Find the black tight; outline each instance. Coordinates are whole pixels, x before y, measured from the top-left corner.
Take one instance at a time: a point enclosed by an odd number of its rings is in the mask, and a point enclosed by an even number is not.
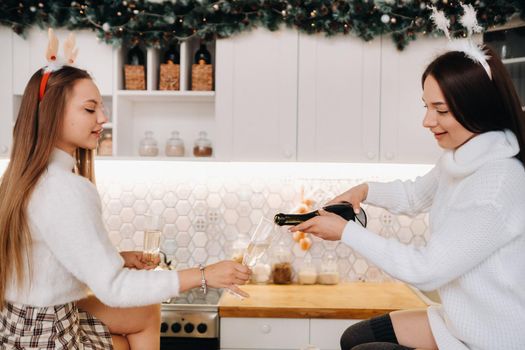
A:
[[[389,314],[381,315],[355,324],[346,329],[341,338],[340,344],[342,350],[406,350],[413,349],[398,344],[397,337],[396,337]]]

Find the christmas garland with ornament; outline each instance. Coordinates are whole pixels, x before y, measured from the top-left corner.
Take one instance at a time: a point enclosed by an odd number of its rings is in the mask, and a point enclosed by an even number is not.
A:
[[[429,5],[444,11],[451,22],[451,31],[456,36],[465,35],[464,28],[456,21],[463,13],[460,1],[452,0],[263,0],[183,0],[161,1],[127,0],[123,1],[107,0],[64,0],[54,1],[32,0],[5,0],[0,2],[0,23],[23,37],[30,26],[37,25],[42,28],[92,29],[100,40],[118,47],[141,44],[146,47],[165,48],[172,44],[187,40],[194,37],[207,41],[227,37],[257,27],[264,27],[274,31],[285,25],[309,34],[320,33],[330,36],[341,34],[351,34],[367,41],[381,35],[390,34],[400,51],[419,33],[427,35],[442,35],[431,25]],[[463,0],[464,4],[472,4],[477,11],[479,24],[485,29],[504,24],[513,16],[519,16],[525,20],[525,0]]]

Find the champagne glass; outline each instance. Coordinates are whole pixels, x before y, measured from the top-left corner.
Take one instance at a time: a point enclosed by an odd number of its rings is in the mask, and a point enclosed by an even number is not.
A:
[[[243,255],[242,264],[249,267],[250,269],[254,267],[258,261],[263,255],[269,246],[271,242],[274,231],[274,223],[270,220],[262,216],[253,233],[249,243]],[[245,298],[231,289],[227,289],[231,294],[242,299]]]
[[[146,214],[145,217],[144,247],[143,253],[143,257],[147,265],[151,265],[160,258],[160,249],[161,233],[163,229],[163,219],[161,216],[152,214]]]
[[[269,246],[271,242],[274,230],[274,223],[266,218],[262,216],[252,236],[248,246],[244,253],[243,258],[242,264],[248,266],[250,269],[253,268],[265,252]]]

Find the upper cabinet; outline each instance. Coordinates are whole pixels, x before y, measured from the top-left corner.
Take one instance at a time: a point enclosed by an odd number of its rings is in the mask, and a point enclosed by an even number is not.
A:
[[[360,39],[348,36],[342,36],[327,38],[323,35],[313,35],[299,34],[298,123],[298,160],[303,161],[366,162],[375,162],[379,160],[380,81],[381,77],[380,72],[381,43],[379,39],[367,43]]]
[[[124,90],[124,66],[127,62],[127,48],[116,50],[98,41],[94,32],[76,31],[79,54],[77,66],[90,71],[112,113],[104,131],[112,134],[112,152],[114,156],[139,157],[139,146],[146,133],[153,134],[158,142],[158,156],[166,156],[164,149],[173,132],[178,131],[186,146],[185,159],[195,159],[192,154],[193,143],[201,131],[206,131],[213,146],[213,160],[240,161],[297,161],[428,163],[434,163],[441,152],[431,135],[422,125],[424,110],[422,100],[421,75],[425,67],[445,44],[445,39],[421,38],[413,42],[403,51],[398,51],[389,37],[377,38],[368,43],[351,36],[306,35],[286,28],[273,32],[261,28],[208,44],[213,64],[213,89],[209,91],[192,91],[194,57],[201,43],[191,39],[177,47],[180,53],[180,85],[176,91],[160,91],[160,68],[165,52],[155,49],[145,49],[145,90]],[[24,40],[3,27],[0,34],[13,54],[0,70],[7,79],[0,82],[2,106],[8,106],[0,120],[0,155],[7,155],[13,121],[19,107],[22,93],[31,75],[45,64],[44,55],[47,43],[47,32],[33,28]],[[62,45],[68,34],[66,30],[56,30]]]
[[[112,47],[103,42],[99,42],[94,32],[83,30],[81,31],[74,31],[79,52],[75,65],[87,70],[93,77],[102,95],[112,95],[113,89],[113,59],[114,51]],[[13,42],[13,66],[12,73],[14,94],[22,95],[25,87],[31,76],[39,69],[46,65],[45,54],[48,41],[47,31],[41,30],[36,28],[28,31],[26,40],[12,32]],[[70,32],[66,30],[59,29],[54,31],[59,39],[59,54],[63,55],[63,44],[69,33]]]
[[[13,108],[12,85],[13,80],[11,75],[12,69],[12,56],[9,54],[12,49],[12,33],[9,27],[0,26],[0,41],[6,54],[2,60],[2,64],[0,64],[0,76],[3,77],[0,81],[0,106],[2,106],[0,113],[0,158],[9,156],[12,136],[13,120]]]
[[[217,77],[216,116],[222,132],[219,140],[230,155],[229,159],[239,161],[296,161],[297,123],[297,83],[298,37],[297,31],[285,29],[273,32],[263,29],[258,29],[232,37],[231,39],[217,41]]]
[[[380,143],[380,161],[395,163],[434,163],[441,154],[441,150],[428,130],[422,126],[425,111],[422,99],[422,90],[421,77],[426,67],[446,46],[446,38],[421,38],[410,43],[403,51],[399,51],[389,37],[384,37],[381,46],[381,75],[380,106],[381,110]]]

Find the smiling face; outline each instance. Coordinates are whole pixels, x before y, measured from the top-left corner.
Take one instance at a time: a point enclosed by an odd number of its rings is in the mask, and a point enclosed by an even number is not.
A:
[[[91,150],[96,148],[102,131],[102,125],[108,121],[108,117],[104,111],[103,101],[98,89],[91,79],[81,79],[76,82],[67,99],[62,127],[57,142],[55,146],[73,155],[77,148],[82,148]]]
[[[423,93],[423,101],[427,110],[423,122],[423,126],[432,132],[438,143],[441,148],[452,150],[456,149],[476,135],[467,129],[457,121],[453,114],[449,110],[442,92],[436,80],[432,75],[428,75],[424,82]]]

